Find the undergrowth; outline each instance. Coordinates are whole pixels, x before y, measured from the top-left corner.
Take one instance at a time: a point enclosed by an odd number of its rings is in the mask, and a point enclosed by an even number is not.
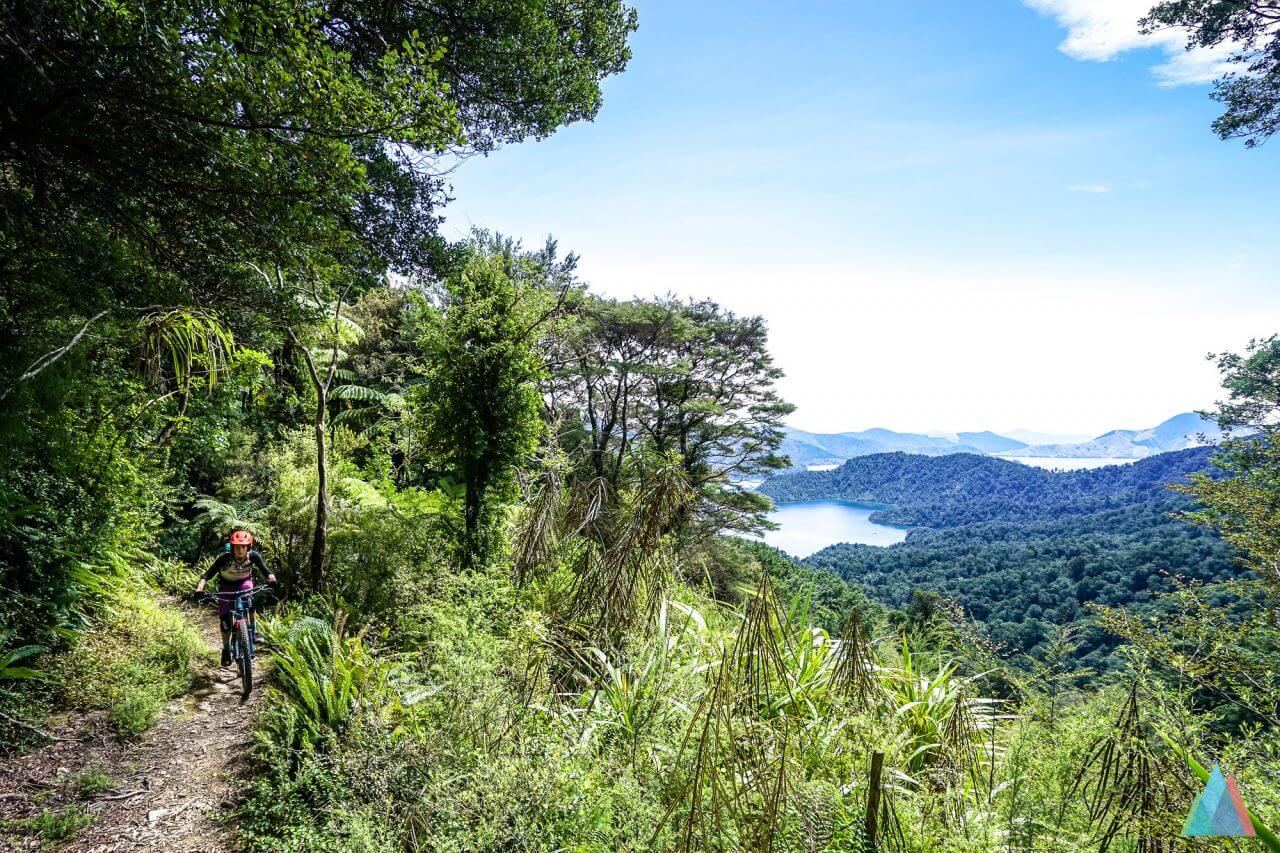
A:
[[[136,735],[151,727],[165,702],[189,689],[198,659],[209,654],[198,631],[184,614],[159,600],[148,587],[124,584],[104,601],[92,627],[69,650],[55,657],[48,665],[61,704],[88,709],[106,709],[111,726],[121,735]]]

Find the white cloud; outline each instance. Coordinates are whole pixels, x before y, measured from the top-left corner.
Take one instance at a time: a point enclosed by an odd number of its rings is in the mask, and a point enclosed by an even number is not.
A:
[[[1026,5],[1052,18],[1069,32],[1058,48],[1071,58],[1084,61],[1108,61],[1128,50],[1158,48],[1165,53],[1167,61],[1152,67],[1152,72],[1162,86],[1172,86],[1207,83],[1217,78],[1230,69],[1227,59],[1234,48],[1229,43],[1215,48],[1186,50],[1186,32],[1180,29],[1171,29],[1145,35],[1139,32],[1138,20],[1148,12],[1156,0],[1022,0]]]
[[[1099,194],[1108,193],[1112,190],[1109,185],[1100,183],[1094,184],[1077,184],[1068,186],[1067,189],[1073,192],[1081,192]]]

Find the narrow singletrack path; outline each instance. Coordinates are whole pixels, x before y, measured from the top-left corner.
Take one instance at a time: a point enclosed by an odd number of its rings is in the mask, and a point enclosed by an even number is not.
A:
[[[63,739],[0,763],[0,819],[25,819],[78,802],[93,821],[52,850],[104,852],[146,850],[198,853],[236,850],[234,830],[226,810],[237,801],[247,767],[253,718],[261,702],[262,683],[268,676],[266,656],[260,649],[255,658],[255,689],[247,702],[241,703],[239,678],[233,667],[219,668],[203,665],[189,693],[171,700],[153,728],[134,739],[121,738],[109,727],[104,712],[73,712],[50,733]],[[181,605],[187,616],[199,625],[210,649],[220,648],[216,616],[210,609]],[[76,782],[91,771],[104,773],[111,778],[111,788],[95,795],[80,795]],[[11,831],[0,829],[0,850],[9,842],[19,850],[40,850],[40,839],[15,837]]]

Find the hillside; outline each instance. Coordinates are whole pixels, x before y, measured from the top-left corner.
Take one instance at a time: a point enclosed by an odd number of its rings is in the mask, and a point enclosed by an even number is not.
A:
[[[961,432],[956,435],[959,444],[975,448],[985,453],[993,453],[1017,451],[1028,446],[1025,442],[989,431],[980,432]]]
[[[1164,573],[1176,573],[1207,582],[1238,577],[1228,546],[1214,535],[1170,517],[1188,502],[1165,487],[1207,467],[1209,447],[1162,454],[1128,465],[1069,472],[1056,472],[969,453],[934,458],[897,453],[854,458],[833,471],[785,474],[768,480],[760,489],[778,501],[836,498],[892,504],[872,516],[873,520],[919,525],[904,542],[887,548],[846,544],[829,547],[803,561],[857,583],[870,597],[892,607],[907,607],[916,589],[932,591],[961,603],[993,639],[1007,647],[1035,652],[1050,633],[1050,625],[1073,625],[1087,618],[1085,605],[1091,602],[1124,607],[1143,604],[1170,588]],[[1082,638],[1078,659],[1094,669],[1105,669],[1116,640],[1094,629]]]
[[[960,603],[992,639],[1012,650],[1037,652],[1053,625],[1076,625],[1088,619],[1088,602],[1123,607],[1146,604],[1170,589],[1167,572],[1209,582],[1240,576],[1229,547],[1214,534],[1168,516],[1182,503],[1173,495],[1121,507],[1053,519],[1021,522],[991,521],[937,530],[914,530],[906,542],[886,548],[846,544],[832,546],[802,561],[807,565],[828,570],[859,585],[870,598],[897,608],[906,607],[917,589],[934,591]],[[1100,671],[1110,667],[1109,656],[1119,639],[1096,628],[1082,634],[1076,660],[1082,665]]]
[[[871,455],[850,460],[834,470],[786,473],[766,480],[758,490],[778,502],[820,499],[841,499],[891,504],[893,509],[877,514],[876,520],[936,527],[945,527],[995,520],[1037,520],[1080,514],[1142,502],[1167,494],[1165,484],[1184,480],[1188,473],[1205,469],[1211,448],[1193,448],[1154,457],[1128,465],[1067,472],[1055,472],[1001,459],[970,454],[927,457],[900,453]]]

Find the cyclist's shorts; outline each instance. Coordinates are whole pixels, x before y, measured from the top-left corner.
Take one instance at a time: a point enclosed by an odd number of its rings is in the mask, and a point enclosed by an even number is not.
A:
[[[231,596],[219,596],[218,604],[219,608],[220,623],[224,631],[229,631],[232,626],[232,608],[235,598]],[[219,581],[219,592],[223,593],[232,592],[240,592],[254,589],[253,578],[249,577],[241,581]],[[252,600],[245,602],[251,610]]]

